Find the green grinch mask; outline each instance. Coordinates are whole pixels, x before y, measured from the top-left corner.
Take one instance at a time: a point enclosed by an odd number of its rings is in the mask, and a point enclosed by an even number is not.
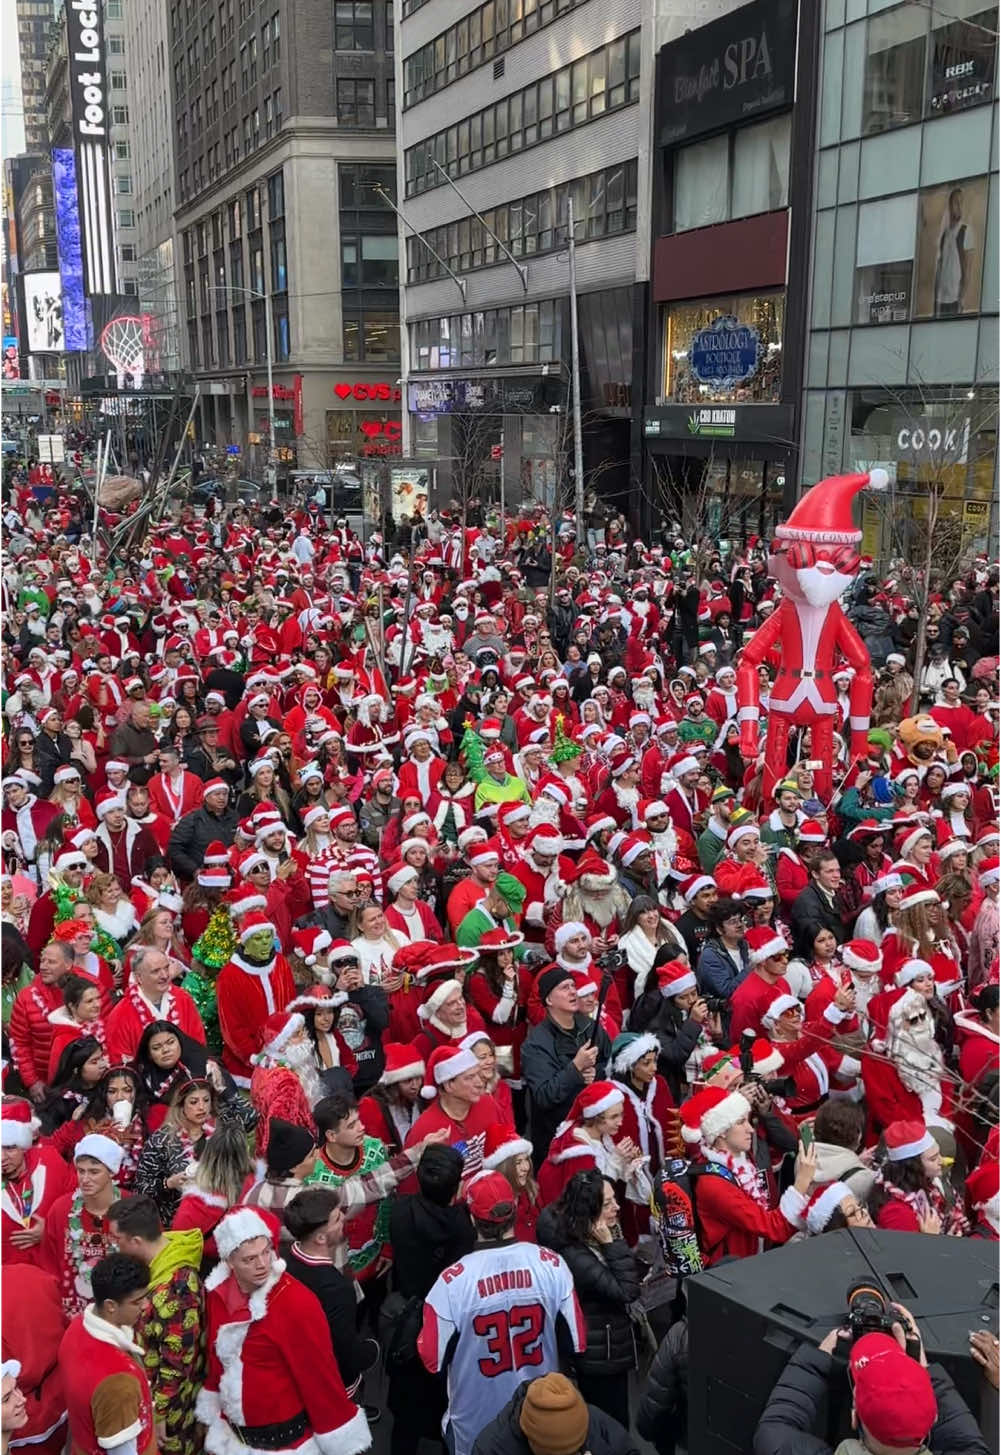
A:
[[[273,932],[269,929],[260,929],[254,931],[243,943],[249,959],[262,963],[271,958],[274,951],[274,939]]]

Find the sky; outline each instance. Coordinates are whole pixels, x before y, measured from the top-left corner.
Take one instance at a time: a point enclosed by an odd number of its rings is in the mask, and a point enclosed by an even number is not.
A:
[[[0,0],[0,108],[0,153],[5,158],[23,152],[23,127],[20,86],[20,73],[17,34],[16,0]]]

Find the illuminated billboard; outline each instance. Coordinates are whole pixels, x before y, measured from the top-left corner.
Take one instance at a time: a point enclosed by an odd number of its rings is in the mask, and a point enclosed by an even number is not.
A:
[[[89,345],[86,305],[84,291],[84,275],[75,155],[71,148],[52,149],[53,190],[60,277],[62,290],[65,348],[69,351],[86,351]]]
[[[60,278],[57,271],[23,273],[24,300],[27,338],[27,351],[31,354],[65,352],[65,347]]]
[[[88,0],[70,0],[66,7],[70,83],[85,286],[88,296],[116,293],[117,289],[109,160],[109,126],[108,81],[101,6]]]

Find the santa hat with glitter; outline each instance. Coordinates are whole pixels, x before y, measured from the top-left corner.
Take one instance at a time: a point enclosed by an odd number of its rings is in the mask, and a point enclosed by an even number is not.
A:
[[[483,1166],[489,1170],[497,1170],[510,1158],[521,1155],[532,1156],[532,1144],[520,1135],[514,1127],[495,1122],[486,1130],[483,1154]]]

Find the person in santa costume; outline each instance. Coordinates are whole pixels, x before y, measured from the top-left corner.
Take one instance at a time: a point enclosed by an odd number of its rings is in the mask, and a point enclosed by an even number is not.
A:
[[[225,1215],[215,1231],[221,1261],[206,1281],[207,1374],[196,1404],[196,1415],[206,1427],[205,1450],[212,1455],[357,1455],[372,1446],[365,1414],[349,1400],[335,1358],[326,1316],[316,1295],[286,1272],[284,1262],[275,1256],[275,1221],[252,1208],[238,1208]]]
[[[658,1073],[659,1039],[651,1033],[626,1032],[618,1036],[613,1043],[610,1067],[614,1083],[624,1094],[621,1136],[639,1149],[647,1161],[650,1178],[655,1180],[668,1159],[684,1155],[676,1104],[665,1079]],[[647,1219],[643,1216],[627,1233],[627,1241],[635,1242],[637,1233],[646,1229]],[[628,1214],[635,1211],[633,1203],[627,1202],[623,1211]]]
[[[703,1165],[695,1182],[695,1199],[703,1264],[709,1268],[726,1256],[747,1257],[762,1251],[765,1246],[785,1244],[799,1228],[816,1168],[816,1148],[799,1145],[793,1184],[785,1189],[775,1207],[770,1180],[753,1161],[754,1132],[751,1121],[751,1104],[741,1092],[710,1085],[699,1091],[681,1106],[682,1137],[688,1145],[699,1152]]]
[[[436,755],[439,747],[435,730],[414,726],[405,735],[405,745],[408,756],[400,766],[398,778],[397,795],[401,801],[410,795],[416,796],[424,804],[428,804],[445,770],[444,758]]]
[[[93,1271],[93,1300],[75,1316],[64,1336],[59,1351],[59,1367],[66,1401],[71,1448],[80,1455],[155,1455],[157,1444],[154,1408],[142,1350],[133,1337],[134,1326],[144,1309],[149,1279],[148,1265],[140,1259],[115,1251],[99,1260]]]
[[[49,1147],[34,1143],[39,1126],[27,1101],[5,1099],[0,1130],[0,1164],[3,1179],[0,1188],[0,1230],[4,1268],[8,1269],[17,1264],[38,1262],[37,1249],[42,1240],[47,1216],[52,1204],[72,1188],[72,1177],[66,1163],[60,1155]]]
[[[789,947],[780,932],[767,926],[749,928],[745,937],[748,946],[750,971],[737,987],[731,1000],[730,1038],[736,1044],[745,1030],[753,1030],[757,1035],[762,1033],[764,1012],[780,992],[789,993],[790,987],[785,977],[789,956]]]
[[[7,833],[14,834],[19,855],[25,866],[27,874],[37,883],[39,874],[35,863],[38,844],[42,841],[59,813],[58,806],[37,797],[34,792],[41,784],[41,779],[27,768],[21,768],[5,777],[3,784],[3,809],[0,818],[0,829],[6,838]]]
[[[205,1031],[195,1003],[189,993],[179,986],[171,983],[172,965],[168,956],[154,947],[139,946],[132,952],[130,981],[123,997],[111,1012],[106,1021],[106,1037],[109,1062],[117,1065],[134,1060],[144,1029],[154,1021],[168,1021],[201,1045],[205,1045]]]
[[[872,1131],[877,1133],[901,1117],[912,1121],[919,1118],[947,1133],[952,1131],[953,1101],[952,1082],[946,1075],[943,1053],[935,1037],[935,1025],[928,1001],[916,984],[927,977],[929,968],[925,962],[908,962],[906,986],[890,1006],[886,1020],[885,1049],[864,1055],[862,1059],[862,1078]]]
[[[651,1190],[648,1159],[635,1142],[621,1134],[624,1112],[625,1092],[611,1081],[597,1079],[577,1094],[564,1121],[559,1125],[539,1171],[540,1200],[543,1207],[557,1200],[567,1184],[577,1172],[595,1168],[611,1181],[625,1184],[627,1196],[641,1205],[649,1201]]]
[[[815,1112],[830,1093],[859,1097],[858,1077],[861,1067],[859,1060],[830,1044],[831,1031],[837,1020],[851,1018],[854,1004],[854,992],[849,988],[840,987],[824,1013],[808,1030],[804,1029],[802,1004],[794,995],[786,994],[777,995],[761,1018],[770,1045],[780,1054],[781,1062],[775,1072],[791,1081],[791,1091],[784,1099],[796,1118],[801,1119]]]
[[[384,881],[387,892],[392,898],[385,911],[386,925],[406,943],[422,941],[443,942],[444,935],[431,907],[419,897],[420,871],[410,864],[401,862],[390,866],[385,872]]]
[[[882,1131],[886,1157],[877,1165],[874,1185],[870,1198],[870,1208],[877,1228],[900,1231],[965,1235],[969,1229],[960,1201],[954,1197],[945,1180],[940,1144],[922,1119],[894,1120]]]
[[[620,884],[614,867],[593,850],[587,850],[580,856],[566,891],[547,919],[546,946],[552,952],[556,950],[556,936],[561,926],[568,922],[582,923],[592,938],[595,953],[602,954],[622,931],[631,901],[629,896]],[[626,973],[623,969],[619,992],[627,989]]]
[[[581,920],[564,919],[552,932],[554,962],[547,969],[560,969],[571,975],[578,985],[590,976],[594,963],[594,950],[602,948],[602,942],[595,939],[586,921]],[[623,993],[628,994],[628,972],[627,968],[614,979],[605,1001],[605,1008],[615,1023],[620,1027],[623,1020]],[[537,1025],[544,1019],[545,1011],[540,995],[539,977],[537,976],[529,996],[527,1009],[530,1024]]]
[[[77,1185],[59,1196],[50,1206],[39,1251],[39,1262],[58,1279],[64,1313],[68,1319],[83,1311],[92,1295],[91,1276],[94,1265],[114,1248],[107,1213],[119,1194],[115,1181],[125,1157],[124,1149],[113,1139],[100,1133],[89,1133],[78,1141],[72,1152]]]
[[[464,999],[462,981],[453,977],[455,971],[465,973],[475,960],[475,952],[452,945],[443,945],[430,950],[423,959],[418,976],[418,982],[427,987],[424,1001],[417,1013],[421,1029],[414,1042],[426,1060],[437,1047],[454,1047],[473,1031],[485,1031],[485,1026],[479,1011]]]
[[[520,932],[499,927],[484,933],[477,947],[478,963],[465,984],[470,1004],[478,1011],[491,1036],[503,1073],[510,1076],[519,1076],[520,1048],[527,1030],[527,1002],[532,989],[533,977],[530,968],[516,963],[515,954],[526,939]]]
[[[219,973],[216,984],[220,1026],[223,1042],[223,1062],[238,1085],[249,1086],[252,1072],[252,1057],[259,1048],[259,1029],[269,1016],[286,1009],[296,992],[292,971],[284,955],[275,951],[275,925],[262,913],[253,911],[244,916],[237,933],[238,947]]]
[[[982,859],[977,867],[979,884],[984,896],[971,928],[968,961],[968,986],[971,992],[986,981],[998,959],[1000,942],[998,896],[1001,877],[1001,860],[995,853]]]
[[[447,1131],[449,1145],[455,1146],[463,1155],[463,1174],[466,1178],[481,1169],[487,1129],[503,1119],[494,1099],[483,1091],[481,1064],[474,1052],[468,1049],[441,1046],[432,1052],[426,1063],[425,1081],[420,1095],[428,1106],[416,1120],[405,1140],[405,1148],[411,1148],[432,1133],[443,1129]]]
[[[399,1153],[422,1109],[420,1093],[424,1078],[426,1063],[414,1045],[389,1042],[384,1045],[385,1065],[379,1080],[358,1103],[358,1112],[368,1135],[384,1142],[392,1155]]]
[[[525,886],[526,895],[522,921],[526,940],[530,943],[543,943],[547,919],[563,897],[575,872],[574,862],[563,853],[564,841],[559,831],[547,824],[541,824],[529,831],[522,844],[520,853],[509,871]],[[528,810],[519,804],[514,812],[525,810],[527,820]]]
[[[61,1455],[66,1447],[66,1403],[58,1366],[58,1350],[65,1329],[57,1282],[47,1270],[25,1263],[5,1265],[2,1292],[2,1366],[4,1419],[0,1422],[4,1452],[30,1450],[31,1455]],[[30,1400],[22,1399],[24,1419],[18,1418],[16,1397],[8,1403],[11,1378],[30,1393]],[[24,1316],[26,1308],[31,1310],[30,1319]]]

